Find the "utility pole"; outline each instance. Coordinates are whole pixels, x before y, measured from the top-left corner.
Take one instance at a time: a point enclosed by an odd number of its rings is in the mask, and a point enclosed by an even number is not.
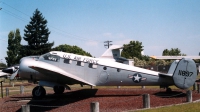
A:
[[[104,41],[105,45],[104,43],[104,47],[105,47],[109,48],[112,44],[110,43],[113,41]]]

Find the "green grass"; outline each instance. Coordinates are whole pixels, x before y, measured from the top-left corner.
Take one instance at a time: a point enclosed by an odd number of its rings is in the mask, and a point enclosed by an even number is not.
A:
[[[156,108],[152,109],[141,110],[135,111],[133,112],[199,112],[200,110],[200,102],[196,103],[192,103],[180,105],[175,105],[167,107]],[[134,111],[130,111],[128,112],[132,112]]]

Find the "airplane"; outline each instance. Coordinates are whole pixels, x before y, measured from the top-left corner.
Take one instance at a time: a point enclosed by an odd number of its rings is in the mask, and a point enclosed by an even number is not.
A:
[[[172,63],[170,68],[167,74],[162,73],[137,67],[130,65],[127,59],[120,57],[120,55],[122,46],[113,45],[108,49],[107,49],[103,55],[99,58],[90,57],[69,53],[58,51],[52,51],[47,53],[40,56],[32,56],[21,58],[19,66],[13,73],[11,77],[18,76],[22,79],[26,79],[30,82],[38,82],[38,86],[37,86],[32,90],[32,94],[34,99],[41,99],[46,96],[46,91],[43,86],[53,87],[55,94],[59,94],[63,93],[65,89],[70,89],[69,85],[75,84],[95,86],[158,86],[166,88],[166,91],[170,93],[171,89],[169,86],[174,85],[181,89],[187,89],[193,85],[196,80],[197,74],[196,64],[193,60],[188,58],[184,58],[180,60],[176,60]],[[12,68],[10,68],[3,70],[5,71]]]
[[[4,69],[2,71],[3,74],[7,74],[5,75],[3,75],[10,78],[11,80],[15,78],[17,75],[19,67],[19,64],[17,64],[12,66],[11,66]]]
[[[2,72],[2,70],[0,70],[0,78],[5,77],[6,78],[10,76],[8,73]]]

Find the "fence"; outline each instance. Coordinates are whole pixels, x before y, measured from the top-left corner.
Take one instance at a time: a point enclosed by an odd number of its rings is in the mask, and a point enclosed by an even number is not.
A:
[[[143,108],[150,108],[150,95],[148,94],[144,94],[142,95],[143,97]],[[99,102],[91,102],[90,105],[90,112],[100,112],[100,111],[99,104],[100,106]],[[192,102],[192,91],[190,90],[189,89],[186,93],[186,102]],[[21,108],[21,112],[30,112],[30,106],[37,106],[35,105],[22,105]]]

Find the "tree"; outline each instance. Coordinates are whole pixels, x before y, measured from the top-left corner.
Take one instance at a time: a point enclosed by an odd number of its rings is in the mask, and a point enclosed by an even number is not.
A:
[[[169,56],[170,54],[168,49],[165,49],[162,54],[162,56]]]
[[[142,55],[142,60],[149,61],[150,59],[151,58],[147,55]]]
[[[61,51],[71,53],[77,54],[81,55],[88,56],[92,57],[93,56],[89,53],[80,48],[81,47],[76,46],[72,46],[65,44],[64,45],[60,45],[52,49],[54,51]]]
[[[28,44],[27,46],[23,46],[24,49],[29,49],[24,51],[26,51],[26,55],[40,55],[50,51],[52,47],[54,44],[54,42],[50,43],[48,42],[48,38],[50,33],[48,28],[47,27],[47,20],[43,17],[41,12],[37,9],[36,9],[32,17],[30,18],[31,20],[28,25],[25,26],[24,32],[24,40],[28,42]]]
[[[0,68],[6,68],[7,67],[5,63],[0,63]]]
[[[10,33],[8,35],[8,45],[7,50],[8,48],[7,55],[9,57],[5,57],[5,59],[7,63],[8,66],[15,65],[13,64],[18,64],[20,59],[21,59],[22,56],[20,55],[21,43],[20,45],[21,40],[20,31],[19,29],[16,29],[15,33],[14,31],[10,31]]]
[[[141,53],[143,50],[142,42],[136,41],[130,41],[130,43],[128,44],[124,44],[124,47],[121,55],[126,58],[129,58],[133,59],[135,57],[139,58],[137,59],[142,59],[142,54]]]
[[[180,49],[176,48],[171,48],[171,50],[165,49],[162,54],[164,56],[176,56],[187,55],[185,54],[181,54],[181,53]]]

